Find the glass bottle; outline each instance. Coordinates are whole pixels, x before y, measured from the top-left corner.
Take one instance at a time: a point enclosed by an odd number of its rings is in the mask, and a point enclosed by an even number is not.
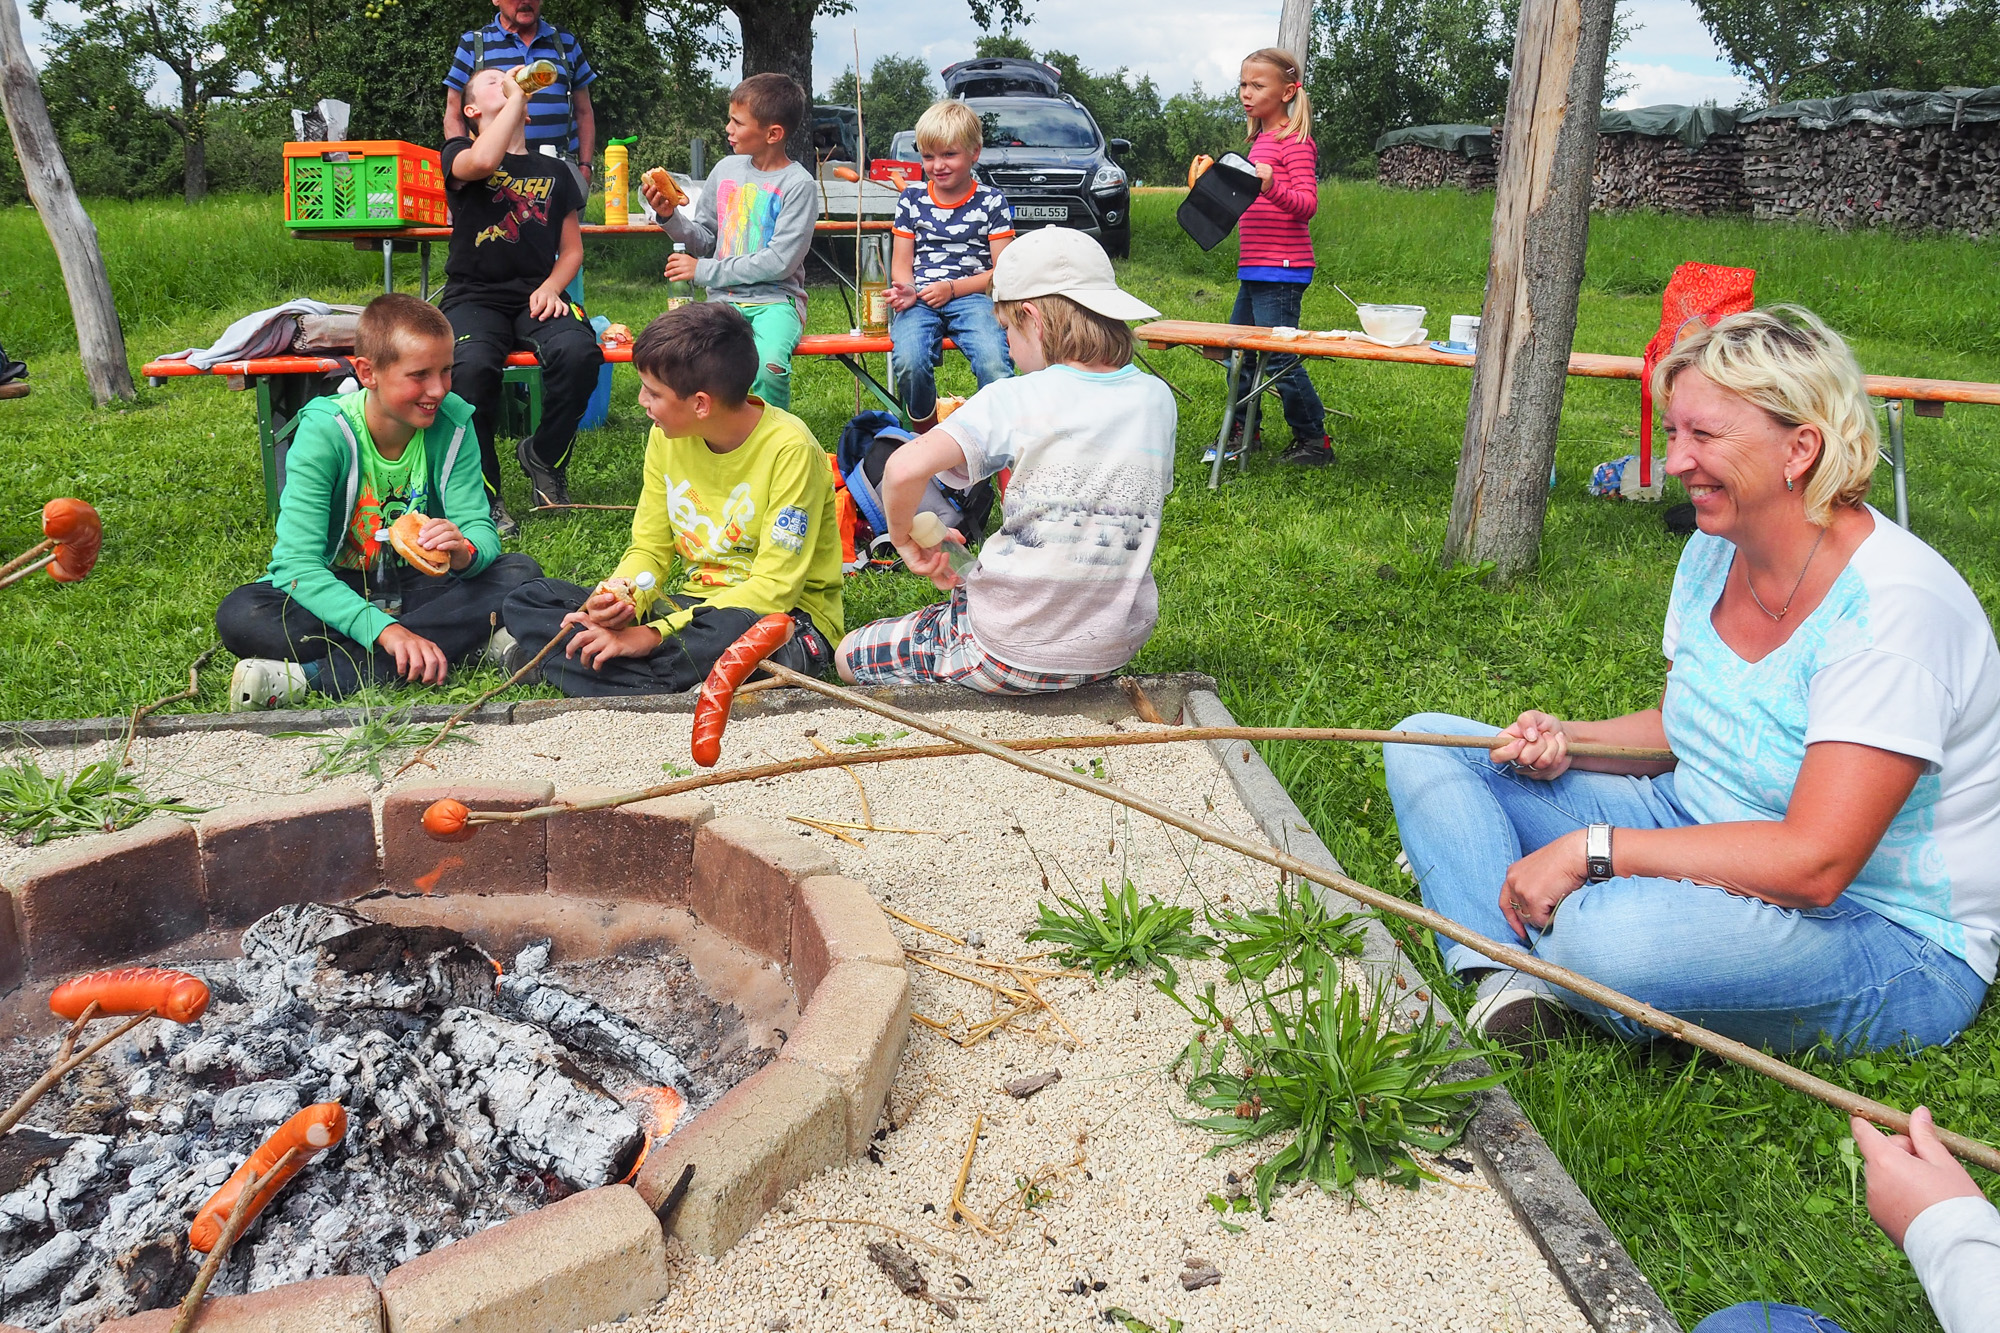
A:
[[[865,236],[858,243],[861,247],[860,284],[859,288],[862,332],[878,334],[888,332],[890,311],[888,296],[889,281],[886,238],[881,236]]]
[[[686,305],[696,299],[693,281],[684,280],[668,281],[666,295],[666,310],[671,311]],[[676,242],[673,246],[673,252],[677,256],[686,254],[686,243]]]

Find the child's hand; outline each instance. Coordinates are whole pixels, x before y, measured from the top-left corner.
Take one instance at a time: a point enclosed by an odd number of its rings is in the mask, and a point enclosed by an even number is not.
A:
[[[452,522],[442,518],[431,518],[418,534],[417,544],[427,550],[447,553],[454,571],[466,569],[476,554],[475,547]]]
[[[565,648],[566,655],[579,661],[582,666],[598,671],[604,663],[622,657],[639,658],[648,656],[660,646],[662,637],[659,631],[643,626],[634,626],[624,629],[611,629],[600,625],[585,623],[571,638]]]
[[[528,304],[530,314],[537,320],[546,321],[558,318],[568,310],[568,303],[562,287],[545,284],[531,293]]]
[[[1260,194],[1268,192],[1273,182],[1274,172],[1272,165],[1268,163],[1257,163],[1255,167],[1256,172],[1260,179]]]
[[[675,214],[677,206],[669,197],[656,189],[642,175],[640,181],[640,191],[643,198],[652,210],[657,220],[663,222]]]
[[[633,603],[601,584],[590,596],[579,611],[570,613],[564,622],[593,625],[608,629],[621,629],[636,622],[636,611]]]
[[[1889,1239],[1901,1249],[1909,1225],[1930,1205],[1954,1197],[1984,1197],[1978,1185],[1938,1140],[1930,1109],[1920,1105],[1912,1111],[1909,1135],[1885,1135],[1859,1117],[1851,1117],[1850,1129],[1866,1166],[1867,1200],[1870,1214]]]
[[[955,297],[954,283],[948,281],[928,284],[917,293],[918,299],[928,306],[934,309],[940,308]]]
[[[670,281],[692,281],[695,276],[697,260],[694,256],[685,252],[677,252],[670,256],[665,265],[663,272],[666,279]]]
[[[445,679],[450,663],[438,645],[399,624],[392,624],[383,630],[376,641],[376,647],[393,655],[397,674],[410,682],[432,685],[442,684]]]
[[[887,300],[892,309],[901,312],[911,309],[918,301],[918,293],[912,285],[900,283],[894,283],[887,289]]]
[[[952,568],[946,549],[951,543],[964,546],[963,537],[955,530],[949,530],[945,544],[935,548],[922,547],[906,534],[904,541],[895,543],[908,571],[930,579],[940,591],[949,591],[959,585],[960,579],[957,571]]]

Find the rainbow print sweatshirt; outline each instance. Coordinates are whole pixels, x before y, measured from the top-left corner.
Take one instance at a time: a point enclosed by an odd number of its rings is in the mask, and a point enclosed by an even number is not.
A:
[[[806,291],[802,275],[818,212],[817,188],[812,174],[796,162],[770,173],[755,168],[747,154],[725,157],[713,169],[692,209],[679,209],[661,225],[671,238],[684,243],[697,259],[695,282],[708,290],[709,299],[747,305],[792,301],[803,325],[806,315]]]

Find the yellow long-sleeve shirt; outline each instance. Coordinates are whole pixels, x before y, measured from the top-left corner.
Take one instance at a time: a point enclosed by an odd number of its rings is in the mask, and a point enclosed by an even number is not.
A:
[[[738,607],[764,614],[804,609],[830,641],[839,642],[843,629],[841,549],[828,458],[806,425],[789,412],[766,405],[761,420],[741,446],[720,454],[698,437],[668,437],[655,425],[647,441],[643,485],[633,521],[632,540],[614,575],[630,579],[645,571],[664,590],[677,553],[689,571],[679,591],[715,606]],[[666,636],[685,628],[694,614],[690,607],[647,622]],[[650,609],[641,601],[642,619]]]

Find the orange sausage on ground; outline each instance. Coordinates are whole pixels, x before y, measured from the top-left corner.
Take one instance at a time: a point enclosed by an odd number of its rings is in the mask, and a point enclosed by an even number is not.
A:
[[[734,693],[760,662],[791,640],[793,629],[792,618],[786,613],[772,613],[758,620],[718,658],[703,685],[693,722],[691,752],[696,765],[711,768],[719,759],[721,741]]]
[[[330,1102],[307,1106],[278,1128],[204,1204],[190,1227],[189,1240],[191,1247],[207,1254],[218,1243],[229,1216],[251,1176],[268,1174],[289,1149],[299,1150],[282,1172],[260,1185],[244,1224],[246,1229],[269,1202],[311,1158],[340,1140],[346,1131],[346,1112],[339,1102]]]
[[[187,1024],[201,1017],[208,1006],[211,994],[204,982],[186,972],[152,967],[131,967],[93,973],[71,979],[56,988],[49,998],[50,1009],[57,1016],[74,1022],[93,1001],[102,1016],[136,1015],[151,1009],[174,1023]]]

